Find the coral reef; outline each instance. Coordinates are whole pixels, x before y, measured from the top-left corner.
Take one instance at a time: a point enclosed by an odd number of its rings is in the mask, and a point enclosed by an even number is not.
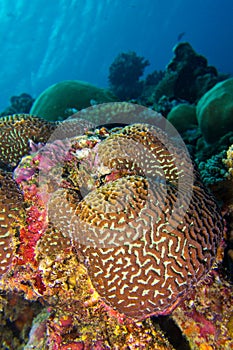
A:
[[[55,130],[56,125],[39,118],[32,115],[24,114],[14,114],[16,115],[11,115],[0,118],[0,167],[2,168],[11,169],[15,167],[23,156],[29,153],[30,149],[30,143],[42,143],[47,141],[51,134]]]
[[[229,178],[233,178],[233,144],[232,144],[227,151],[226,158],[227,159],[223,159],[223,163],[224,163],[228,170],[228,174]]]
[[[164,314],[170,312],[193,284],[192,277],[195,269],[195,281],[200,279],[211,266],[216,252],[215,242],[217,243],[221,234],[221,220],[212,197],[204,190],[196,178],[192,187],[190,170],[192,166],[181,148],[176,148],[160,130],[143,124],[136,124],[125,128],[95,146],[90,154],[86,151],[84,155],[93,158],[93,168],[89,166],[82,176],[76,173],[75,192],[68,190],[57,190],[50,199],[49,212],[51,220],[70,236],[77,247],[81,246],[81,250],[88,262],[88,270],[95,288],[98,292],[110,305],[128,316],[141,319],[150,314]],[[175,210],[180,181],[184,182],[180,190],[184,191],[183,206],[189,209],[189,213]],[[197,211],[199,216],[209,215],[214,212],[212,227],[206,227],[206,223],[194,220]],[[198,264],[199,259],[189,260],[190,252],[194,249],[191,256],[195,257],[198,251],[201,255],[201,260],[206,262],[204,267]],[[198,238],[198,243],[194,244],[192,237],[200,230],[203,234],[208,231],[208,236]],[[176,239],[180,240],[180,250],[173,251],[172,245],[177,246]],[[193,200],[188,192],[188,183],[193,191]],[[162,250],[164,265],[158,264]],[[206,241],[207,246],[201,246],[202,239]],[[189,225],[193,226],[193,230],[185,230]],[[199,207],[202,201],[203,214]],[[89,174],[83,183],[85,173]],[[168,148],[168,152],[163,147],[163,143]],[[115,291],[117,282],[119,292]],[[150,241],[154,242],[151,250]],[[169,269],[167,265],[176,267]],[[156,285],[157,293],[153,292]],[[187,264],[190,269],[186,271]],[[152,181],[156,178],[156,184]],[[92,179],[97,183],[96,187]],[[165,187],[162,181],[166,181]],[[81,193],[77,191],[81,187]],[[80,153],[79,158],[84,156]]]
[[[181,99],[177,99],[166,97],[168,96],[163,95],[155,105],[153,102],[153,107],[165,117],[167,117],[168,113],[175,107],[181,104],[187,104],[187,101]]]
[[[226,180],[222,182],[223,184],[222,188],[218,188],[217,194],[224,202],[227,208],[227,223],[228,225],[227,242],[225,258],[225,267],[226,265],[229,280],[233,283],[233,143],[225,153],[224,159],[223,157],[222,161],[226,168],[227,172],[225,175]],[[233,316],[229,322],[229,326],[231,326],[231,337],[232,335]]]
[[[214,155],[205,161],[201,161],[198,165],[199,170],[203,181],[207,186],[215,185],[220,182],[224,180],[226,180],[227,172],[226,168],[223,163],[223,160],[226,152],[224,151],[223,151],[218,154]]]
[[[13,180],[11,172],[10,174],[0,170],[0,202],[1,207],[0,212],[1,212],[0,223],[0,274],[2,275],[6,273],[10,267],[15,254],[15,250],[17,238],[17,234],[20,224],[20,220],[24,213],[23,199],[23,195],[20,191],[16,182]]]
[[[202,134],[205,140],[209,143],[213,143],[219,140],[220,137],[233,130],[233,77],[217,84],[203,96],[199,101],[197,105],[197,115],[198,123],[200,127]]]
[[[217,141],[213,144],[207,144],[199,129],[199,136],[197,140],[196,141],[195,158],[197,163],[201,161],[205,161],[217,154],[218,154],[223,151],[226,151],[233,142],[233,132],[228,132]]]
[[[182,103],[177,106],[171,109],[167,116],[167,120],[178,130],[178,132],[182,133],[188,130],[197,128],[197,126],[196,109],[194,105],[191,105],[186,103]]]
[[[151,86],[156,86],[159,82],[164,76],[164,71],[160,70],[158,71],[156,70],[151,73],[150,73],[146,76],[145,81],[144,87]]]
[[[1,292],[0,303],[0,349],[18,349],[16,350],[26,349],[25,347],[27,343],[27,335],[32,326],[32,323],[35,317],[40,313],[42,308],[41,303],[33,301],[28,301],[18,293],[5,294]],[[36,347],[36,349],[40,349],[40,347]]]
[[[142,81],[143,83],[143,89],[140,95],[137,99],[137,102],[142,105],[149,107],[149,106],[153,106],[154,103],[154,99],[152,97],[153,92],[155,89],[155,88],[162,79],[164,76],[164,71],[160,70],[158,71],[156,70],[151,73],[150,73],[146,76],[144,81]]]
[[[147,109],[144,107],[136,104],[125,102],[113,102],[100,105],[96,105],[89,108],[87,114],[85,109],[79,112],[74,114],[69,120],[78,118],[82,124],[84,120],[89,121],[92,125],[91,127],[103,125],[104,126],[115,125],[119,124],[119,126],[124,125],[135,123],[148,123],[155,126],[164,128],[166,121],[161,114],[156,112],[152,110]],[[75,124],[77,129],[77,121]]]
[[[225,159],[226,155],[226,151],[223,151],[215,155],[205,161],[200,162],[198,166],[202,179],[206,186],[211,190],[215,197],[223,206],[224,203],[225,210],[230,211],[233,203],[233,191],[232,180],[227,168],[224,162],[228,161]]]
[[[10,100],[11,104],[10,106],[6,108],[3,112],[0,113],[0,116],[10,115],[14,114],[23,113],[29,113],[31,107],[34,101],[34,100],[30,95],[26,93],[23,93],[18,96],[12,96]]]
[[[48,123],[50,138],[45,146],[39,140],[29,144],[32,148],[27,150],[13,174],[2,172],[0,195],[3,205],[1,216],[5,220],[0,230],[2,246],[11,239],[9,260],[2,270],[0,283],[2,312],[0,321],[7,325],[2,334],[2,348],[63,350],[68,349],[124,350],[145,349],[171,350],[179,349],[182,333],[189,349],[214,348],[214,341],[221,350],[232,347],[232,286],[225,281],[220,269],[224,247],[222,241],[224,223],[214,198],[203,186],[181,139],[172,139],[159,127],[141,123],[122,127],[101,126],[93,128],[94,116],[99,120],[105,114],[112,122],[118,114],[126,119],[129,111],[129,121],[136,112],[135,105],[114,104],[95,106],[84,112],[58,125],[51,135],[54,124]],[[175,334],[163,321],[166,314],[175,327]],[[148,115],[139,108],[139,117],[151,118],[151,111],[147,109]],[[16,201],[12,195],[7,197],[8,190],[16,194]],[[9,116],[8,123],[14,125],[15,119]],[[23,309],[28,314],[28,318],[23,317]],[[10,311],[14,301],[15,310]],[[82,120],[86,114],[87,122]],[[9,153],[15,152],[11,147]],[[10,224],[5,228],[8,219]],[[17,331],[11,331],[13,326]]]
[[[233,160],[232,153],[232,144],[228,150],[224,150],[208,159],[199,163],[199,169],[202,179],[205,184],[212,192],[215,196],[219,203],[221,203],[224,209],[226,223],[228,228],[226,240],[225,253],[223,264],[225,267],[227,275],[230,281],[233,282],[233,187],[232,158]]]
[[[43,153],[41,148],[41,152],[25,157],[15,172],[15,176],[24,194],[24,201],[27,208],[25,223],[21,225],[19,239],[17,244],[18,248],[10,272],[4,274],[1,281],[1,288],[10,296],[13,292],[23,293],[26,299],[33,301],[41,300],[50,306],[47,311],[43,308],[40,315],[34,320],[26,347],[33,346],[37,348],[60,349],[77,348],[96,349],[125,349],[138,347],[145,348],[172,349],[171,345],[165,340],[160,332],[155,330],[150,321],[138,322],[126,318],[106,305],[98,295],[93,287],[82,258],[74,249],[69,236],[66,236],[66,229],[62,232],[50,225],[46,213],[46,199],[43,194],[47,183],[39,183],[38,169],[42,170],[44,165],[48,171],[47,162],[43,162]],[[93,148],[97,141],[100,142],[102,136],[97,136],[79,138],[77,151],[87,147]],[[35,172],[27,172],[28,168],[35,168]],[[73,176],[69,176],[67,180],[74,181]],[[68,168],[71,159],[67,156]],[[20,169],[26,173],[23,178]],[[73,156],[73,161],[77,161],[77,156]],[[49,173],[54,174],[51,167]],[[81,153],[78,158],[82,160]],[[85,170],[81,171],[85,174]]]
[[[90,106],[94,104],[98,104],[106,102],[116,101],[117,100],[115,96],[107,90],[102,89],[85,82],[76,80],[67,80],[55,84],[49,87],[42,92],[37,98],[33,104],[30,113],[51,121],[62,120],[73,114],[77,111]]]
[[[219,271],[216,269],[211,273],[203,284],[199,284],[195,289],[195,297],[187,298],[183,304],[174,311],[172,318],[179,327],[189,344],[189,349],[213,350],[218,349],[218,350],[231,349],[233,348],[232,332],[233,302],[233,289],[231,284],[225,280]]]
[[[138,79],[143,75],[145,67],[149,65],[149,61],[144,59],[143,57],[139,56],[134,52],[130,52],[126,53],[123,52],[118,55],[110,66],[109,71],[109,78],[108,76],[111,91],[121,100],[127,100],[134,99],[140,96],[142,92],[143,88],[143,82]]]
[[[186,42],[182,42],[177,44],[173,50],[174,54],[174,57],[168,65],[165,72],[165,75],[156,87],[153,95],[156,102],[164,95],[173,99],[182,99],[194,103],[207,91],[215,85],[216,83],[226,78],[219,75],[215,67],[209,66],[208,65],[206,58],[196,53],[193,49],[190,44]]]

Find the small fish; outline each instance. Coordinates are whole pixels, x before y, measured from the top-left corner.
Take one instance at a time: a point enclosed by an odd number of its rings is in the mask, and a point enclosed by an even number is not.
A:
[[[177,37],[177,41],[180,41],[186,33],[187,32],[182,32],[180,33],[179,33]]]

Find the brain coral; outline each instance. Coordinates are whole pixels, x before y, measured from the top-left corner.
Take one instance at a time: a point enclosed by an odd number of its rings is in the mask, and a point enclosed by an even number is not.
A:
[[[60,119],[64,119],[73,114],[72,109],[79,110],[91,106],[92,102],[97,103],[111,102],[117,99],[107,90],[102,89],[94,86],[88,83],[81,81],[71,80],[67,80],[55,84],[49,87],[41,93],[34,103],[29,113],[39,116],[48,120],[53,121]]]
[[[23,212],[23,196],[18,187],[16,183],[13,179],[12,174],[0,170],[0,273],[1,277],[7,271],[11,264],[13,259],[16,245],[13,238],[16,231],[19,226],[19,220],[20,216]]]
[[[13,115],[10,115],[0,118],[0,167],[4,167],[9,168],[15,167],[20,160],[23,156],[29,153],[30,149],[30,141],[37,143],[42,142],[46,142],[55,128],[55,124],[50,123],[46,121],[35,116],[30,115],[26,114],[17,114]]]
[[[52,248],[52,254],[56,254],[55,248],[62,239],[64,248],[71,247],[85,264],[94,286],[104,302],[128,317],[141,320],[151,315],[162,315],[170,313],[187,294],[211,270],[223,229],[222,219],[214,199],[203,186],[181,139],[171,137],[159,127],[143,123],[135,123],[124,127],[87,129],[92,124],[88,121],[80,126],[80,119],[71,118],[59,125],[62,132],[56,129],[46,145],[30,156],[24,158],[14,173],[18,183],[31,200],[39,200],[26,210],[30,218],[27,227],[20,230],[20,240],[27,239],[28,245],[20,245],[18,250],[24,261],[30,261],[34,255],[35,244],[42,238],[50,237],[44,244],[46,254]],[[8,271],[17,243],[17,229],[18,221],[23,213],[22,195],[16,184],[9,175],[2,173],[0,192],[2,206],[1,215],[1,242],[2,272]],[[91,113],[111,112],[111,118],[114,114],[127,115],[127,105],[113,102],[106,110],[107,105],[91,108]],[[27,135],[28,125],[23,117],[22,126],[12,137],[12,142],[18,140],[19,135]],[[8,117],[3,127],[22,121],[17,117]],[[152,111],[139,109],[139,116],[145,115],[147,111],[150,118]],[[88,110],[80,112],[81,117],[89,115]],[[34,117],[29,119],[32,130],[35,122]],[[83,135],[75,135],[75,130],[85,131]],[[51,228],[49,235],[43,232],[47,226]],[[24,140],[23,145],[28,143],[29,134]],[[51,133],[49,122],[45,129]],[[28,190],[27,180],[31,184]]]
[[[94,286],[104,301],[125,315],[138,319],[142,319],[151,315],[169,314],[199,280],[205,277],[212,266],[223,228],[221,217],[214,199],[200,182],[198,172],[194,170],[187,153],[181,146],[173,141],[159,128],[145,124],[133,124],[113,133],[102,140],[86,141],[84,149],[80,149],[80,143],[73,148],[71,154],[75,155],[74,168],[71,160],[64,160],[66,166],[58,171],[60,178],[66,185],[56,188],[51,194],[48,207],[50,221],[58,228],[70,236],[74,246],[82,253]],[[56,181],[50,168],[47,175],[49,184]],[[85,184],[81,181],[85,177]]]
[[[72,115],[69,120],[75,119],[76,129],[78,125],[82,125],[86,121],[93,123],[93,125],[118,124],[124,125],[127,124],[138,123],[142,122],[157,126],[164,128],[166,123],[166,121],[161,114],[149,109],[145,109],[145,107],[138,105],[130,103],[124,102],[114,102],[110,103],[105,103],[98,105],[93,106],[82,110]],[[62,132],[64,126],[66,128],[67,122],[58,130]],[[81,121],[78,124],[77,121]]]
[[[224,135],[230,131],[233,131],[233,77],[217,84],[202,97],[199,101],[197,105],[197,117],[200,128],[203,135],[205,139],[208,143],[213,143],[217,141]]]
[[[139,319],[149,315],[168,314],[175,307],[182,297],[197,281],[207,273],[213,262],[222,229],[221,219],[214,200],[196,179],[193,188],[193,195],[185,214],[176,207],[179,191],[185,191],[185,187],[179,189],[178,180],[188,170],[177,166],[177,162],[182,163],[181,158],[173,148],[174,154],[170,153],[143,124],[124,129],[121,135],[115,135],[116,143],[120,143],[122,138],[133,139],[145,145],[148,155],[147,160],[138,153],[142,163],[138,167],[144,171],[144,177],[138,170],[139,175],[129,175],[114,181],[111,185],[107,184],[89,194],[89,198],[84,198],[77,207],[75,213],[79,218],[80,228],[86,232],[89,240],[82,250],[88,259],[88,268],[95,287],[102,297],[114,307],[124,314]],[[105,147],[104,152],[111,164],[105,163],[110,168],[114,167],[118,169],[124,167],[131,172],[135,172],[135,164],[128,162],[122,165],[123,161],[113,146],[114,144]],[[111,246],[98,244],[89,247],[92,236],[111,241]],[[127,143],[120,145],[119,149],[128,151]],[[188,195],[179,206],[185,206]],[[216,214],[212,220],[212,209]],[[163,175],[167,181],[163,183]],[[116,240],[114,234],[119,234]],[[120,237],[124,243],[120,244]]]

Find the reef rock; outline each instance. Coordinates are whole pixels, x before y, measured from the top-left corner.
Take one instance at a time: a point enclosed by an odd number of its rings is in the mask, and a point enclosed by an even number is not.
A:
[[[1,113],[0,114],[2,116],[13,114],[24,113],[29,113],[30,109],[31,108],[34,101],[34,100],[30,95],[26,93],[23,93],[18,96],[12,96],[10,99],[11,105],[8,107]]]
[[[215,67],[209,66],[206,58],[196,53],[188,42],[183,42],[176,45],[173,51],[174,53],[174,57],[168,65],[165,72],[165,75],[156,88],[154,92],[154,99],[157,103],[160,98],[164,95],[172,99],[182,99],[192,103],[196,101],[207,91],[211,88],[221,79]]]
[[[139,80],[143,73],[145,67],[149,65],[149,61],[144,59],[143,57],[137,56],[135,52],[129,52],[127,53],[120,53],[115,59],[111,65],[109,69],[109,79],[110,87],[114,94],[122,100],[127,100],[137,98],[141,93],[143,89],[143,82]]]

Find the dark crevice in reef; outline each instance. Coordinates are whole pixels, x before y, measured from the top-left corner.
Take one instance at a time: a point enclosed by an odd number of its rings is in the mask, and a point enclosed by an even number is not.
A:
[[[233,284],[233,261],[230,252],[233,251],[233,242],[227,242],[226,249],[225,247],[223,262],[220,271],[221,275],[223,275],[223,278],[227,279],[227,281],[231,284]]]
[[[233,213],[229,214],[224,217],[226,224],[227,231],[227,235],[225,243],[224,256],[222,263],[220,267],[220,274],[231,284],[233,284],[233,229],[232,225],[233,219]]]
[[[43,306],[39,301],[34,302],[28,301],[19,295],[12,293],[0,293],[1,310],[0,315],[0,350],[6,350],[13,349],[22,350],[26,346],[33,321],[43,308]]]
[[[168,316],[161,316],[157,317],[152,317],[152,321],[155,325],[159,325],[160,328],[172,346],[177,350],[191,350],[191,349],[188,342],[183,335],[180,329],[176,324],[173,319]]]

